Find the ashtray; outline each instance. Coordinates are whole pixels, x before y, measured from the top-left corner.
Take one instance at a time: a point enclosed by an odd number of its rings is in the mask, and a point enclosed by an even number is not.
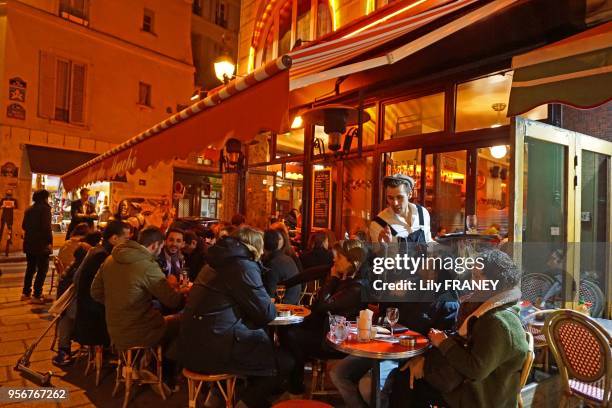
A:
[[[416,338],[412,336],[407,335],[403,335],[398,337],[399,339],[399,344],[406,347],[414,347],[416,344]]]

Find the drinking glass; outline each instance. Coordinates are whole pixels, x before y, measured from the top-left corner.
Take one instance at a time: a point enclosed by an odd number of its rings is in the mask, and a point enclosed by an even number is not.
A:
[[[470,234],[477,234],[477,216],[475,215],[468,215],[466,218],[466,225],[467,233]]]
[[[279,304],[282,304],[282,302],[286,292],[286,287],[283,285],[277,285],[276,292],[276,294],[279,300]]]
[[[188,270],[185,268],[183,268],[180,273],[180,287],[185,287],[189,285],[189,279]]]
[[[390,326],[391,332],[391,336],[393,336],[393,329],[394,327],[397,323],[399,319],[399,312],[398,308],[392,307],[386,309],[386,319]]]
[[[335,342],[340,343],[344,342],[347,338],[349,334],[350,323],[345,320],[343,321],[337,321],[334,327],[334,331],[333,333]]]

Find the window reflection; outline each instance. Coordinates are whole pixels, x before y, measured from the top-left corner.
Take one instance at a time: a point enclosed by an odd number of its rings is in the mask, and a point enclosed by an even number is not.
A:
[[[384,139],[391,139],[441,131],[444,130],[444,93],[436,94],[385,105],[384,110]]]
[[[304,148],[304,129],[303,128],[299,129],[294,129],[287,133],[277,135],[276,152],[276,158],[280,158],[290,156],[299,155],[303,154]]]
[[[508,186],[509,182],[510,157],[509,146],[502,145],[478,149],[476,191],[476,212],[478,223],[478,232],[485,234],[505,236],[508,232],[509,202]]]
[[[368,223],[371,219],[372,199],[373,161],[373,157],[368,157],[363,159],[345,161],[343,170],[342,227],[343,235],[348,234],[351,238],[359,236],[360,232],[367,234]]]

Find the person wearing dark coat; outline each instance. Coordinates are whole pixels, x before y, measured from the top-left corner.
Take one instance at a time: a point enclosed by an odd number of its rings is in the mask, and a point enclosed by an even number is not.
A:
[[[263,275],[263,280],[266,290],[270,297],[275,297],[278,284],[299,274],[297,266],[293,260],[283,252],[283,238],[280,232],[273,230],[267,230],[264,234],[264,265],[267,269]],[[282,303],[295,305],[299,302],[301,290],[301,285],[295,285],[287,288]],[[282,300],[277,298],[276,301],[279,302]]]
[[[367,250],[363,246],[361,242],[356,240],[347,240],[341,245],[334,247],[335,259],[331,274],[319,290],[311,307],[311,313],[302,324],[288,327],[286,331],[281,333],[281,345],[289,351],[295,360],[295,366],[290,378],[290,392],[294,394],[302,394],[304,390],[304,364],[308,358],[319,356],[327,356],[333,353],[325,344],[325,336],[329,329],[328,314],[345,316],[347,320],[355,319],[364,305],[361,300],[361,294],[366,282],[361,277],[367,275],[370,267]]]
[[[34,203],[25,212],[22,224],[22,228],[24,232],[23,250],[26,255],[27,264],[22,293],[21,300],[30,300],[32,292],[32,281],[35,275],[33,299],[31,299],[32,303],[40,304],[44,303],[44,299],[42,291],[49,265],[49,257],[52,252],[52,245],[53,241],[51,225],[51,208],[48,202],[49,194],[48,190],[39,190],[33,193],[32,199]]]
[[[323,266],[327,266],[331,267],[333,264],[333,254],[329,247],[329,240],[327,235],[323,232],[316,232],[310,235],[308,250],[304,251],[300,256],[300,260],[304,270],[315,267]]]
[[[193,282],[206,263],[206,257],[204,244],[194,231],[185,231],[184,236],[184,240],[185,244],[182,250],[184,258],[184,264],[188,270],[189,281]]]
[[[279,387],[281,378],[291,370],[290,357],[276,349],[266,330],[269,323],[276,318],[276,309],[265,289],[262,280],[262,265],[258,262],[263,250],[263,238],[260,231],[247,227],[242,227],[229,237],[220,238],[209,250],[210,261],[199,274],[190,292],[181,323],[179,342],[179,357],[184,367],[195,372],[214,374],[225,373],[248,377],[248,386],[238,398],[249,407],[269,407],[267,399]]]
[[[71,221],[67,229],[66,240],[70,238],[73,231],[78,224],[86,222],[92,230],[94,226],[94,222],[98,217],[95,211],[94,205],[88,201],[89,195],[89,190],[86,188],[82,188],[79,193],[80,195],[80,199],[71,202],[71,210],[70,208]]]
[[[75,276],[76,301],[77,307],[75,325],[75,339],[82,345],[101,345],[106,346],[110,344],[110,340],[105,319],[105,306],[92,299],[90,292],[92,283],[97,272],[115,246],[127,240],[130,230],[130,225],[120,221],[110,221],[104,230],[102,243],[91,249]]]

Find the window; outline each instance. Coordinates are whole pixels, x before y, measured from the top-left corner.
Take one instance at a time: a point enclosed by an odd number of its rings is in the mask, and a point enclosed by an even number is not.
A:
[[[143,19],[142,30],[146,32],[153,33],[154,33],[154,24],[155,14],[152,10],[148,9],[144,9]]]
[[[85,124],[85,107],[87,72],[87,68],[85,64],[62,58],[47,52],[41,52],[40,60],[38,114],[41,117],[74,124]]]
[[[228,25],[228,4],[223,0],[217,0],[215,4],[215,15],[214,13],[215,18],[214,23],[226,29]]]
[[[417,135],[420,134],[436,132],[444,130],[444,93],[435,94],[385,105],[384,110],[384,139],[391,139]]]
[[[259,40],[258,57],[262,63],[291,51],[297,40],[310,41],[332,31],[333,27],[332,15],[329,4],[329,0],[284,0],[269,16],[267,22],[263,22],[264,27],[261,33],[263,37]]]
[[[61,17],[80,24],[88,25],[89,0],[60,0],[59,13]]]
[[[143,82],[139,82],[139,96],[138,103],[141,105],[147,106],[151,107],[151,85]]]
[[[510,120],[507,116],[507,108],[512,81],[513,71],[495,74],[463,83],[457,85],[456,130],[458,132],[509,125]],[[547,118],[547,105],[542,105],[520,116],[535,120],[539,120]]]

